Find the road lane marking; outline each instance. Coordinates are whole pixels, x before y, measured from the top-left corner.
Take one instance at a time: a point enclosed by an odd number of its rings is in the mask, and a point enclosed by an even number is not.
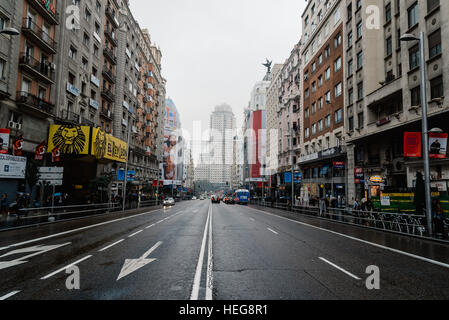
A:
[[[212,235],[212,226],[213,210],[211,206],[210,218],[209,223],[209,240],[208,247],[209,245],[208,252],[207,274],[206,283],[206,300],[209,301],[213,300],[213,294],[212,296],[213,290],[213,251],[212,244],[213,240]]]
[[[331,262],[321,257],[318,258],[328,264],[344,273],[353,278],[359,281],[362,279],[354,275],[346,270]]]
[[[251,218],[249,219],[254,222],[255,222],[255,219]]]
[[[149,229],[155,226],[157,224],[153,224],[151,225],[146,227],[145,229]]]
[[[139,234],[145,230],[140,230],[128,236],[128,238],[131,238],[137,235],[138,234]]]
[[[126,259],[124,264],[118,277],[117,280],[118,281],[123,278],[152,262],[156,261],[158,259],[146,259],[164,242],[159,241],[159,242],[155,244],[152,248],[142,255],[140,258],[136,259]]]
[[[318,227],[305,223],[297,221],[287,218],[268,213],[258,209],[251,208],[252,210],[259,211],[265,214],[302,225],[330,233],[337,235],[356,241],[373,246],[379,248],[396,253],[410,257],[416,259],[429,263],[437,265],[449,269],[449,264],[438,261],[420,256],[396,249],[388,247],[357,238],[343,234],[330,230]]]
[[[279,234],[279,233],[275,231],[270,228],[267,228],[268,230],[277,235]]]
[[[21,292],[22,291],[14,291],[12,292],[7,294],[1,297],[0,296],[0,301],[6,300],[11,297]]]
[[[41,280],[46,280],[63,271],[84,261],[92,257],[92,255],[89,255],[77,261],[66,266],[51,273],[46,276],[42,277]]]
[[[57,249],[71,244],[71,242],[58,245],[40,246],[36,246],[14,250],[3,255],[0,258],[4,258],[10,256],[20,254],[31,253],[27,255],[10,261],[0,261],[0,270],[4,269],[23,264],[28,262],[27,260],[31,258]]]
[[[195,274],[192,291],[191,294],[191,299],[189,300],[198,300],[202,271],[203,262],[204,258],[206,243],[207,236],[209,224],[211,210],[211,206],[209,206],[209,209],[205,226],[200,253]]]
[[[105,251],[111,248],[116,245],[117,245],[122,242],[126,240],[124,239],[122,239],[118,241],[98,251],[101,252]]]
[[[0,251],[3,250],[24,245],[31,243],[40,241],[60,236],[65,235],[72,233],[89,229],[100,226],[106,225],[112,223],[121,221],[141,216],[150,214],[160,210],[161,209],[153,211],[152,211],[140,214],[122,218],[109,221],[80,228],[74,229],[67,231],[47,236],[30,240],[23,242],[14,244],[4,247],[0,248]]]

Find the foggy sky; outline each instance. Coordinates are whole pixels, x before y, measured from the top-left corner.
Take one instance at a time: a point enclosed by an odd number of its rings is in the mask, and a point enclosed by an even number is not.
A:
[[[167,95],[173,99],[180,113],[183,128],[191,130],[193,121],[203,120],[203,130],[207,130],[211,113],[216,105],[227,103],[232,107],[237,119],[237,126],[242,127],[243,110],[248,104],[253,85],[264,77],[266,70],[262,65],[267,57],[275,63],[283,63],[301,36],[301,15],[306,5],[305,0],[130,0],[131,9],[135,18],[142,28],[148,28],[153,42],[160,46],[163,54],[162,73],[167,80]]]

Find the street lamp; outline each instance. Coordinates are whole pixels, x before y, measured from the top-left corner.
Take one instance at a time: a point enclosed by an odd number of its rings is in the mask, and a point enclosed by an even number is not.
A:
[[[427,81],[427,76],[425,56],[425,36],[424,32],[420,32],[420,36],[419,38],[411,34],[405,34],[399,39],[404,42],[415,41],[419,41],[420,45],[420,59],[421,81],[421,96],[422,118],[422,127],[424,155],[425,184],[426,211],[427,225],[429,232],[429,236],[433,236],[432,213],[431,186],[430,181],[429,139],[428,125],[427,120],[427,91],[426,87]]]
[[[20,32],[14,28],[8,27],[6,28],[5,28],[1,30],[0,29],[0,34],[4,34],[12,36],[16,36],[20,34]]]

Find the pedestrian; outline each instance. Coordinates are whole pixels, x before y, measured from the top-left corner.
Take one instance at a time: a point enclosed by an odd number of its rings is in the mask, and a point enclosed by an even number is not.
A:
[[[440,200],[434,200],[433,203],[432,208],[434,221],[435,229],[435,233],[438,238],[443,238],[444,232],[444,211],[441,204]]]
[[[0,214],[4,214],[7,213],[8,205],[7,194],[5,193],[3,194],[2,195],[0,201]]]

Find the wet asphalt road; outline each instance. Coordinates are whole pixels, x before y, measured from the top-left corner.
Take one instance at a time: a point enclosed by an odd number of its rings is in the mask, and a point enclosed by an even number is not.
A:
[[[21,300],[60,300],[83,299],[106,300],[187,300],[192,299],[239,300],[358,299],[449,299],[449,249],[445,245],[405,238],[394,235],[305,218],[290,220],[288,214],[281,218],[275,211],[267,212],[243,206],[212,205],[207,201],[178,202],[173,208],[155,210],[133,215],[114,214],[110,216],[68,222],[0,233],[0,299]],[[66,267],[74,264],[80,269],[80,290],[66,289]],[[366,283],[368,266],[377,266],[380,271],[380,290],[367,290]]]

